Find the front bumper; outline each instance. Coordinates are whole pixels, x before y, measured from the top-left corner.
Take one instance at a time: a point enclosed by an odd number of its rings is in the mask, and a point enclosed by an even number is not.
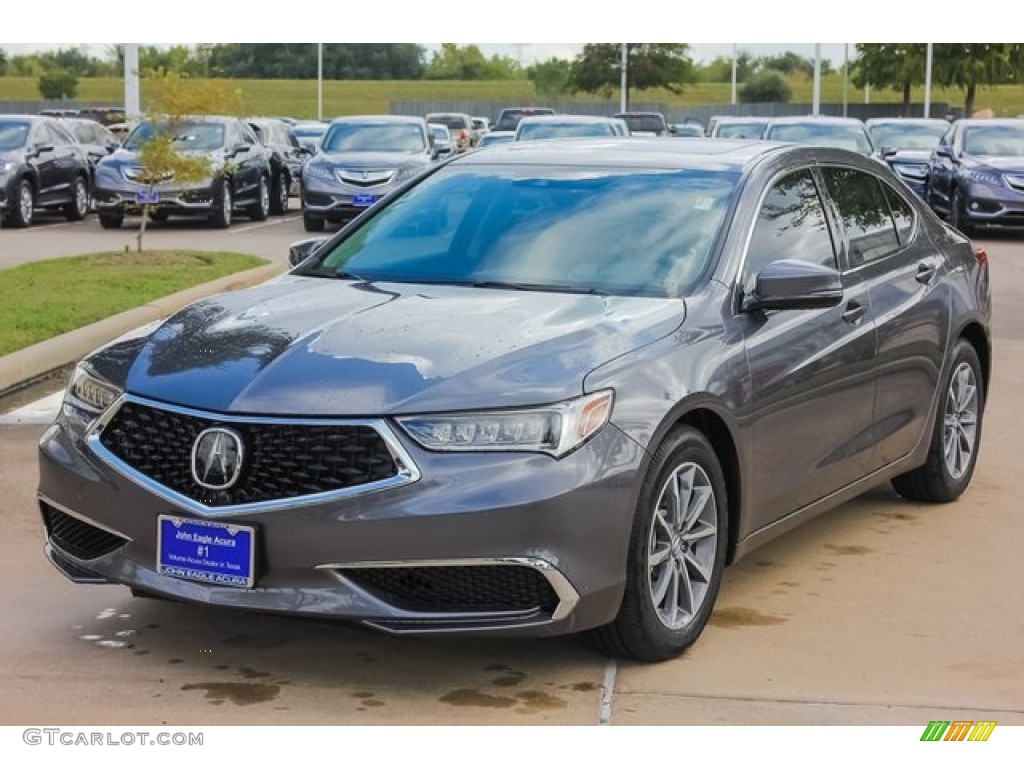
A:
[[[219,193],[215,184],[182,188],[162,185],[158,185],[159,202],[150,206],[150,211],[156,211],[179,215],[203,215],[211,213],[219,204]],[[107,186],[100,186],[98,182],[94,194],[95,207],[100,212],[116,212],[126,215],[141,214],[143,207],[138,201],[137,195],[146,190],[143,185]]]
[[[967,188],[967,194],[964,200],[964,213],[968,223],[975,225],[994,225],[1016,227],[1024,227],[1024,190],[1018,190],[1008,186],[998,186],[980,183],[970,183]]]
[[[369,199],[375,202],[404,185],[407,180],[393,181],[379,185],[363,187],[303,174],[301,185],[301,199],[303,213],[335,221],[353,218],[364,211],[372,204]]]
[[[74,581],[122,583],[137,592],[185,601],[272,612],[349,619],[379,630],[398,633],[455,633],[467,631],[537,636],[579,631],[612,621],[620,604],[642,450],[611,423],[575,452],[559,460],[537,453],[434,453],[423,450],[396,429],[403,447],[422,475],[410,484],[351,497],[238,512],[202,511],[174,501],[115,469],[60,420],[45,433],[40,444],[40,501],[48,531],[47,553],[58,569]],[[255,588],[242,589],[174,578],[157,572],[157,517],[162,514],[231,522],[256,528],[259,552]],[[76,547],[80,536],[104,545]],[[71,525],[63,539],[53,520]],[[543,593],[534,606],[522,593]],[[502,603],[503,589],[518,596]],[[481,589],[493,597],[478,598]]]

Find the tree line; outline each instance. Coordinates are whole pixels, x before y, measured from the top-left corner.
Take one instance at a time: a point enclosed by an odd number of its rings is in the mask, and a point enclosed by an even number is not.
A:
[[[423,45],[402,43],[340,43],[323,45],[323,70],[325,79],[480,80],[530,79],[540,96],[553,97],[580,91],[609,96],[620,87],[622,44],[586,44],[574,59],[553,58],[526,66],[510,56],[485,56],[478,46],[447,43],[430,52]],[[171,73],[187,77],[306,79],[317,76],[318,52],[316,44],[276,43],[139,46],[140,74]],[[1024,43],[936,43],[933,47],[933,85],[963,89],[965,113],[972,114],[979,87],[1024,82]],[[0,74],[40,77],[40,88],[46,98],[74,97],[77,77],[120,76],[123,72],[124,46],[113,45],[99,58],[78,47],[14,56],[0,52]],[[693,82],[730,82],[732,75],[732,57],[719,57],[703,65],[693,61],[687,43],[629,43],[627,89],[664,88],[677,93]],[[905,107],[909,108],[912,89],[925,81],[925,44],[919,43],[856,44],[850,73],[853,84],[901,91]],[[790,97],[789,81],[795,76],[812,77],[813,61],[792,51],[760,58],[740,49],[735,61],[741,101],[787,101]],[[836,71],[833,62],[821,61],[822,74]]]

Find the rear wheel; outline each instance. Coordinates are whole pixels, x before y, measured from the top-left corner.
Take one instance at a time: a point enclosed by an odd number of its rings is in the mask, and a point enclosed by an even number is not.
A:
[[[63,211],[67,220],[72,221],[80,221],[84,219],[89,211],[90,203],[90,196],[87,181],[81,176],[76,178],[72,188],[72,201],[64,207]]]
[[[313,216],[304,213],[303,218],[304,230],[311,232],[322,232],[325,227],[325,218]]]
[[[981,368],[976,351],[967,340],[959,339],[955,348],[951,371],[945,381],[941,404],[935,418],[927,461],[923,466],[892,479],[893,486],[900,495],[910,500],[928,502],[949,502],[958,498],[969,485],[976,463],[981,434],[981,425],[984,402]]]
[[[644,482],[633,523],[628,555],[625,593],[617,618],[610,624],[591,631],[591,638],[607,654],[645,661],[659,661],[673,658],[696,641],[709,620],[722,579],[728,535],[727,497],[724,476],[718,458],[703,433],[685,425],[673,431],[656,451]]]
[[[98,216],[101,227],[107,229],[116,229],[121,227],[123,223],[124,217],[123,213],[119,212],[100,212]]]

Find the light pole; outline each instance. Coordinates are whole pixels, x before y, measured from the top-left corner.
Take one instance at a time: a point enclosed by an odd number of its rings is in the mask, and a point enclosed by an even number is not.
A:
[[[128,119],[137,118],[141,113],[139,86],[138,62],[139,58],[138,44],[124,44],[124,51],[125,110]]]
[[[815,45],[813,83],[813,93],[812,116],[820,116],[820,78],[821,80],[820,59],[821,48],[820,43]]]
[[[843,85],[843,116],[844,118],[848,117],[848,101],[847,97],[848,75],[848,43],[844,43]]]
[[[731,87],[731,104],[734,108],[737,103],[737,59],[736,44],[733,42],[732,47]]]
[[[930,118],[931,94],[932,73],[933,59],[933,43],[927,43],[926,48],[926,66],[925,81],[924,104],[924,118]]]
[[[318,69],[317,92],[317,119],[323,121],[323,44],[318,42]]]
[[[620,95],[620,112],[626,112],[628,108],[628,43],[621,43],[621,68]]]

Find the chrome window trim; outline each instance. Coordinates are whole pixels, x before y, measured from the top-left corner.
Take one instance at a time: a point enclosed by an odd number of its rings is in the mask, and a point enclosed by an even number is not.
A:
[[[334,571],[350,569],[450,567],[512,565],[527,567],[540,572],[546,579],[559,599],[559,603],[551,614],[550,621],[558,621],[569,615],[579,601],[579,594],[568,579],[551,563],[540,558],[524,557],[493,557],[491,558],[471,558],[427,560],[360,561],[319,564],[314,568]],[[432,616],[439,619],[468,618],[475,616],[499,616],[521,614],[522,610],[509,612],[453,613],[407,612],[420,616]],[[339,574],[339,578],[345,578]]]
[[[384,419],[295,418],[268,416],[245,416],[204,411],[125,394],[92,423],[85,436],[86,445],[95,455],[128,479],[166,500],[186,509],[210,517],[245,512],[254,512],[309,505],[393,489],[416,482],[422,477],[422,473],[400,441],[394,429]],[[234,505],[209,506],[190,498],[159,483],[129,465],[106,448],[100,441],[101,433],[125,403],[129,402],[207,420],[232,424],[270,424],[324,426],[363,426],[375,429],[384,441],[396,465],[397,474],[390,478],[347,488],[300,496]]]

